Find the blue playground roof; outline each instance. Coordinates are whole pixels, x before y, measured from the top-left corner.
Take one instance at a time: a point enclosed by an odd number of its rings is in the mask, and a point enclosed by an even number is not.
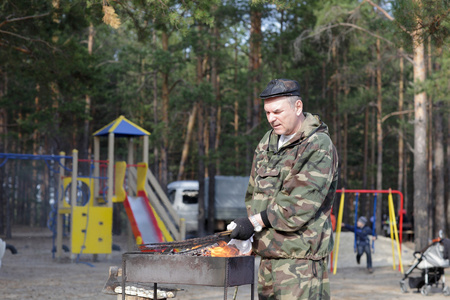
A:
[[[112,131],[116,137],[124,137],[141,136],[150,135],[150,133],[144,129],[130,121],[123,116],[121,116],[110,123],[94,133],[93,136],[108,136]]]

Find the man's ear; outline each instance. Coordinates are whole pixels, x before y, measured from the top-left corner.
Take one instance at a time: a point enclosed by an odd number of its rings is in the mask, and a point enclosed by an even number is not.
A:
[[[296,115],[299,116],[300,116],[300,115],[303,111],[303,104],[301,100],[300,99],[295,102],[296,111]]]

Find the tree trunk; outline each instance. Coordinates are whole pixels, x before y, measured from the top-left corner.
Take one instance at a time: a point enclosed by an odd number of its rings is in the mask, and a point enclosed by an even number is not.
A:
[[[407,192],[406,186],[407,176],[407,172],[405,163],[405,159],[403,133],[403,122],[404,118],[403,114],[399,114],[398,140],[398,174],[397,189],[403,193],[404,197],[403,210],[401,213],[406,214],[409,221],[411,221],[411,216],[407,212],[407,205],[408,205],[406,196]],[[404,60],[402,56],[399,59],[399,90],[398,107],[398,111],[403,111],[404,101]],[[400,207],[400,197],[398,200],[398,207]],[[399,51],[403,52],[402,47]]]
[[[376,137],[377,115],[377,111],[375,110],[371,110],[370,120],[371,126],[370,137],[371,143],[370,160],[370,165],[372,169],[376,166]],[[376,173],[372,170],[369,174],[369,179],[370,189],[376,189]],[[375,78],[374,76],[373,79]]]
[[[37,207],[37,200],[35,196],[30,193],[30,197],[24,198],[29,201],[30,205],[30,227],[34,227],[37,223],[37,213],[36,215]],[[38,155],[40,146],[40,135],[38,129],[38,120],[36,119],[34,120],[35,128],[32,137],[33,138],[32,151],[33,155]],[[34,189],[39,183],[38,179],[37,164],[35,159],[31,163],[32,170],[31,174],[30,183],[31,184],[27,186],[33,187],[34,195],[37,191]],[[39,96],[40,88],[39,84],[37,84],[36,88],[35,107],[36,112],[39,112],[40,110]],[[20,184],[22,184],[22,180],[20,180]]]
[[[414,226],[415,236],[415,246],[418,251],[424,248],[428,243],[428,205],[429,201],[428,196],[427,157],[427,101],[425,92],[417,92],[414,96],[415,121],[414,126],[414,214],[415,222]],[[424,64],[424,45],[422,39],[422,29],[418,28],[412,35],[413,45],[413,55],[414,65],[413,69],[414,77],[414,82],[416,86],[425,80],[426,76],[426,72]],[[416,22],[419,24],[422,22]]]
[[[369,151],[369,107],[370,106],[366,105],[364,115],[365,113],[364,122],[364,143],[363,164],[363,189],[367,189],[368,179],[368,174],[367,176],[368,171]]]
[[[189,116],[186,135],[183,147],[182,152],[177,180],[181,180],[185,178],[184,174],[185,164],[188,156],[189,150],[190,141],[192,136],[192,133],[194,128],[195,120],[197,112],[197,105],[196,102],[193,106],[192,111]]]
[[[238,141],[239,131],[239,102],[237,98],[237,96],[234,102],[234,120],[233,124],[235,141],[234,143],[235,153],[235,170],[236,174],[239,174],[240,164],[240,150]],[[237,84],[238,74],[238,67],[239,69],[238,60],[238,45],[237,38],[235,38],[236,41],[234,49],[234,76],[233,81],[235,85]]]
[[[341,151],[342,159],[342,164],[343,180],[347,185],[348,179],[348,114],[346,110],[343,114],[342,147]],[[343,57],[343,64],[342,71],[343,79],[344,101],[345,103],[348,99],[348,95],[350,91],[349,85],[347,80],[348,76],[347,72],[348,68],[347,61],[347,52],[348,51],[344,50]]]
[[[322,89],[321,96],[322,94],[322,99],[325,99],[326,97],[328,87],[327,84],[327,65],[325,60],[323,60],[322,63]]]
[[[342,158],[342,162],[343,182],[347,183],[348,181],[348,147],[347,141],[348,133],[348,116],[347,112],[343,112],[343,118],[342,139],[342,153],[341,151]]]
[[[280,34],[278,44],[278,55],[277,59],[278,61],[277,66],[277,70],[279,74],[283,74],[284,73],[283,58],[283,45],[282,40],[283,42],[284,25],[285,11],[286,10],[283,9],[279,10],[280,19],[279,22],[280,30]]]
[[[446,227],[445,216],[445,185],[444,177],[445,173],[444,152],[443,122],[442,110],[443,104],[442,102],[437,102],[434,119],[434,131],[435,135],[434,152],[435,178],[436,181],[435,186],[434,199],[435,197],[435,231],[433,232],[433,236],[437,236],[439,230],[445,231]]]
[[[236,174],[239,174],[240,164],[240,151],[239,144],[237,140],[239,135],[239,103],[236,99],[234,102],[234,120],[233,124],[234,130],[235,143],[234,141],[235,155],[235,170]]]
[[[203,99],[198,99],[197,124],[198,132],[197,130],[198,148],[198,179],[199,183],[198,204],[198,236],[205,236],[205,219],[206,215],[205,208],[205,151],[204,128],[205,127],[204,120],[204,106]],[[203,80],[203,63],[204,59],[200,53],[201,45],[197,45],[198,49],[196,67],[196,81],[197,85],[201,84]],[[200,32],[203,30],[201,26],[198,27]]]
[[[447,112],[447,132],[446,145],[447,143],[446,152],[446,158],[447,163],[446,178],[445,182],[450,182],[450,118]],[[446,229],[447,235],[448,237],[450,230],[450,209],[447,208],[446,215],[447,219],[447,225]],[[450,189],[447,184],[446,189],[447,187],[446,196],[446,206],[444,207],[448,207],[448,206],[450,202]],[[448,109],[448,105],[447,103],[447,107]]]
[[[5,193],[6,188],[4,184],[1,184],[0,187],[0,235],[4,235],[6,226],[6,205],[7,201],[6,192]],[[6,166],[3,166],[0,170],[0,181],[5,184],[6,175],[5,177],[5,172]],[[0,117],[1,119],[1,114]],[[0,150],[1,152],[1,147]]]
[[[368,187],[368,173],[369,167],[368,169],[369,163],[369,141],[370,143],[369,134],[370,130],[369,115],[369,104],[367,103],[364,110],[364,139],[363,168],[363,172],[362,176],[363,180],[363,189],[367,189]],[[371,86],[370,82],[372,77],[370,73],[369,72],[369,76],[366,85],[366,90],[370,92]]]
[[[218,153],[220,142],[222,129],[221,124],[222,111],[222,107],[219,105],[217,109],[216,126],[216,134],[214,148],[215,148],[215,152]],[[216,165],[216,174],[219,175],[221,174],[220,165],[220,159],[218,155],[216,155],[214,160]],[[217,103],[220,103],[220,95],[219,96],[219,102]],[[219,81],[219,87],[220,85],[220,79]]]
[[[211,82],[215,98],[214,102],[210,104],[209,125],[209,139],[208,170],[209,175],[208,200],[208,222],[207,233],[211,235],[214,231],[215,225],[215,186],[216,164],[215,156],[216,150],[215,143],[216,145],[217,127],[217,109],[216,105],[219,105],[220,101],[219,81],[218,72],[218,60],[217,55],[219,46],[218,44],[220,38],[217,23],[213,29],[214,41],[212,45],[213,54],[211,57]]]
[[[88,93],[85,97],[85,110],[84,123],[82,137],[82,143],[80,151],[80,157],[88,159],[90,156],[89,144],[90,136],[90,120],[89,116],[91,115],[91,98]],[[93,24],[91,23],[89,27],[88,40],[88,55],[92,55],[93,52],[94,36],[95,33]],[[89,172],[89,164],[82,164],[86,166],[80,170]]]
[[[382,181],[382,175],[383,153],[383,140],[382,117],[382,84],[381,63],[382,65],[381,56],[381,43],[379,38],[376,42],[377,66],[376,70],[377,86],[377,174],[376,179],[377,190],[383,190]],[[379,194],[378,197],[376,210],[376,231],[381,233],[382,226],[381,222],[382,218],[382,206],[383,208],[382,194]]]
[[[198,236],[204,236],[206,231],[205,228],[205,199],[205,153],[204,130],[204,124],[203,113],[204,115],[203,101],[200,100],[198,104],[198,120],[197,124],[198,128],[198,172],[199,189],[198,198]]]
[[[166,188],[168,181],[168,144],[169,146],[168,138],[168,134],[167,130],[169,127],[169,75],[167,71],[163,71],[162,74],[163,83],[162,81],[162,121],[164,125],[163,133],[162,138],[161,161],[161,174],[160,183],[162,187]],[[162,41],[163,51],[168,52],[169,35],[165,32],[162,32]]]
[[[8,198],[6,192],[7,188],[4,184],[0,184],[0,235],[4,235],[6,227],[7,209]],[[7,112],[5,108],[0,108],[0,153],[7,153],[7,139],[6,137],[8,132],[7,127]],[[7,73],[0,67],[0,101],[7,93],[7,85],[8,83],[7,78]],[[0,167],[0,182],[5,184],[7,178],[5,169],[7,168],[6,164],[2,167]]]
[[[444,130],[443,111],[444,105],[443,101],[438,101],[436,104],[436,108],[434,111],[435,116],[434,119],[434,132],[435,134],[434,139],[435,143],[434,148],[435,182],[434,196],[435,202],[435,231],[433,232],[433,236],[437,236],[440,230],[446,231],[446,225],[447,207],[445,201],[445,163],[444,140]],[[429,60],[429,64],[430,74],[433,69],[438,71],[442,68],[439,64],[435,64],[434,69],[431,63],[431,58]],[[438,47],[435,56],[442,57],[442,47]],[[431,53],[428,54],[431,57]]]
[[[398,131],[399,129],[398,140],[399,140],[398,147],[398,177],[397,188],[400,192],[405,191],[402,187],[403,185],[403,176],[404,170],[403,172],[404,160],[404,148],[403,133],[402,129],[403,125],[403,117],[402,113],[399,117],[399,121],[400,125]],[[398,111],[403,111],[404,86],[404,62],[403,57],[400,57],[399,62],[399,92],[398,107]]]
[[[153,120],[154,126],[156,129],[159,122],[158,103],[158,89],[157,80],[158,72],[155,70],[153,73]],[[154,165],[153,170],[154,174],[159,174],[159,163],[158,165],[159,159],[159,154],[158,147],[154,145],[153,149],[154,159]],[[157,45],[156,32],[156,28],[152,33],[152,40],[153,46],[155,49]]]
[[[334,76],[331,77],[333,81],[332,84],[332,99],[333,127],[336,133],[336,134],[332,135],[333,142],[337,149],[339,154],[341,152],[340,143],[340,131],[338,127],[339,126],[338,117],[338,84],[337,79],[339,75],[338,74],[337,52],[336,47],[333,42],[332,51],[332,56],[334,68]],[[341,169],[340,176],[341,186],[346,187],[345,179],[342,178],[343,174]],[[339,157],[340,162],[342,161],[342,157]],[[344,213],[345,215],[345,210]]]
[[[259,8],[252,5],[250,8],[250,21],[251,23],[249,45],[250,52],[249,57],[249,80],[251,91],[248,96],[247,101],[247,125],[246,127],[248,135],[260,122],[260,113],[261,101],[259,97],[259,86],[260,81],[261,47],[262,34],[261,27],[261,12]],[[250,170],[254,147],[251,143],[251,139],[246,139],[246,146],[245,169]]]
[[[41,195],[40,213],[39,222],[39,227],[40,227],[44,228],[46,225],[48,216],[48,212],[50,195],[49,191],[50,189],[50,180],[51,180],[49,172],[50,172],[49,167],[44,167],[41,173],[43,178],[42,182]],[[49,166],[51,166],[51,162],[49,162]]]
[[[260,8],[252,5],[250,18],[251,22],[250,37],[250,53],[251,75],[252,97],[253,101],[252,112],[252,127],[256,127],[261,121],[260,117],[261,105],[261,100],[259,96],[260,91],[259,86],[261,79],[260,69],[261,63],[261,43],[262,39],[261,22],[262,14]]]
[[[433,111],[432,98],[433,97],[429,96],[428,103],[428,113],[427,138],[428,136],[427,145],[428,149],[427,153],[428,171],[428,196],[427,196],[429,200],[428,207],[429,236],[433,236],[436,232],[435,219],[436,215],[436,202],[434,197],[432,197],[433,193],[433,136],[433,122],[432,117]],[[431,75],[432,73],[431,50],[431,38],[429,35],[427,46],[427,64],[428,74]]]
[[[5,210],[6,220],[6,230],[5,235],[7,239],[12,237],[12,226],[14,214],[13,215],[14,209],[12,208],[13,198],[13,180],[15,173],[14,164],[15,166],[16,162],[12,162],[9,166],[5,166],[5,174],[7,174],[6,194],[6,206]]]

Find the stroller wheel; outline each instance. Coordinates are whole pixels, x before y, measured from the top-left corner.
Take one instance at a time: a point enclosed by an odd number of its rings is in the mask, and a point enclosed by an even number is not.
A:
[[[403,293],[407,293],[408,291],[408,289],[404,280],[402,280],[398,283],[400,283],[401,290]]]
[[[424,285],[420,290],[421,294],[425,296],[428,296],[431,289],[431,286],[429,285]]]
[[[450,290],[449,286],[444,286],[442,291],[444,296],[449,296],[450,294]]]

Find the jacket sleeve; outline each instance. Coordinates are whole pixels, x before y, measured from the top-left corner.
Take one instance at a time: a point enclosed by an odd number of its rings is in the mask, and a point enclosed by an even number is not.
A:
[[[354,225],[344,224],[344,227],[348,230],[354,232],[355,230],[355,226]]]
[[[274,229],[287,232],[294,232],[300,230],[307,223],[313,219],[319,218],[322,209],[326,210],[331,208],[332,203],[323,204],[332,183],[336,180],[336,170],[337,166],[335,149],[327,135],[319,133],[309,139],[307,145],[302,153],[298,153],[291,170],[284,180],[282,188],[276,196],[275,201],[267,207],[267,213],[269,221]]]
[[[254,172],[255,166],[255,158],[256,154],[254,154],[253,162],[252,165],[251,170],[252,170],[249,177],[249,182],[245,196],[245,200],[247,211],[248,216],[250,216],[254,213],[251,212],[251,206],[249,203],[251,202],[253,195],[253,194],[255,187],[255,170]]]

